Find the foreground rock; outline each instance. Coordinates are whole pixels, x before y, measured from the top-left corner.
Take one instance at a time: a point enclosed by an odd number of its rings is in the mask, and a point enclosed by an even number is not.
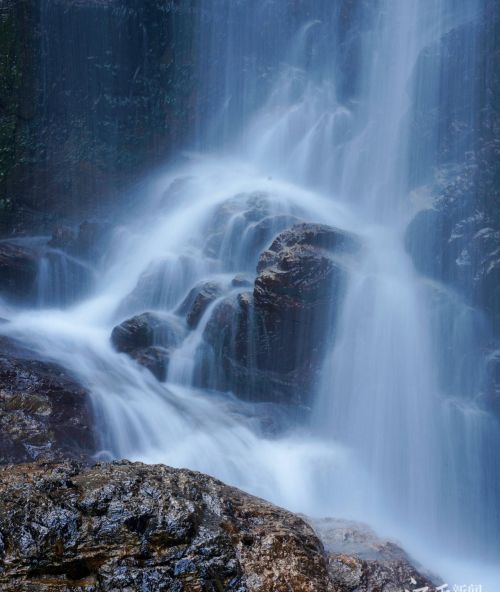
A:
[[[146,592],[173,591],[277,591],[319,592],[331,590],[322,546],[311,528],[297,516],[199,473],[124,461],[85,469],[76,463],[53,465],[23,465],[0,469],[0,504],[3,510],[0,516],[0,588],[6,592],[37,591],[89,591],[141,590]]]
[[[201,382],[215,388],[231,390],[246,398],[281,402],[296,405],[307,405],[317,374],[328,337],[332,335],[335,323],[332,312],[339,309],[348,270],[360,245],[354,237],[336,228],[318,224],[298,224],[280,233],[259,259],[253,292],[245,292],[230,296],[217,306],[205,330],[204,338],[211,349],[206,374],[201,377]]]
[[[88,459],[95,451],[95,443],[91,417],[90,403],[87,391],[78,384],[58,365],[36,359],[32,353],[22,348],[14,341],[0,336],[0,464],[32,461],[36,459],[47,460],[57,460],[67,458]]]
[[[406,553],[396,544],[379,538],[369,527],[351,521],[332,519],[312,520],[308,519],[323,542],[327,556],[328,570],[330,578],[335,590],[354,592],[400,592],[415,587],[410,585],[413,579],[419,589],[428,586],[432,591],[434,577],[428,576],[417,570]]]

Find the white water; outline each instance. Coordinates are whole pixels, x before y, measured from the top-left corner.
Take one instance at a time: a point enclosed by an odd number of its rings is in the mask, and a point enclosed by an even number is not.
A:
[[[409,149],[412,139],[408,115],[416,94],[412,72],[421,51],[452,28],[473,17],[477,2],[456,3],[448,0],[382,0],[364,18],[357,94],[348,101],[338,98],[333,57],[325,53],[333,18],[328,2],[312,2],[316,18],[286,24],[268,60],[275,67],[263,89],[250,88],[257,70],[239,74],[238,56],[258,42],[256,31],[265,15],[273,24],[286,20],[284,6],[267,8],[265,2],[246,2],[240,10],[228,8],[227,20],[201,29],[202,48],[211,47],[216,64],[207,75],[207,88],[218,81],[221,104],[214,98],[208,135],[199,140],[200,146],[210,146],[210,154],[189,154],[183,166],[164,171],[151,180],[142,216],[119,230],[91,297],[69,310],[7,311],[13,323],[1,327],[70,369],[90,390],[102,443],[101,456],[131,458],[199,469],[287,507],[317,516],[346,516],[370,522],[384,534],[401,538],[404,545],[451,584],[483,584],[483,590],[497,591],[500,574],[494,567],[499,552],[498,463],[494,454],[500,442],[497,425],[459,385],[452,394],[442,385],[442,349],[454,350],[445,365],[458,366],[469,345],[460,339],[471,313],[458,297],[418,276],[403,248],[404,229],[413,212],[409,192]],[[253,275],[259,249],[251,248],[254,228],[238,208],[230,215],[217,256],[208,257],[204,250],[207,227],[217,207],[236,195],[264,192],[270,196],[272,212],[331,224],[360,235],[364,244],[363,257],[352,275],[327,356],[311,420],[272,437],[263,432],[261,418],[276,411],[264,405],[243,403],[227,393],[203,392],[193,387],[203,334],[214,304],[172,357],[166,386],[157,382],[149,372],[113,349],[108,339],[113,326],[132,312],[153,308],[174,312],[191,287],[207,277],[222,282],[225,295],[235,290],[229,281],[238,271]],[[132,303],[127,300],[144,271],[162,268],[163,280]],[[440,65],[426,72],[427,93],[435,92]],[[444,316],[450,317],[454,335],[437,331],[434,324]],[[436,291],[443,295],[443,309],[431,305]],[[213,0],[212,11],[220,10],[221,0]]]

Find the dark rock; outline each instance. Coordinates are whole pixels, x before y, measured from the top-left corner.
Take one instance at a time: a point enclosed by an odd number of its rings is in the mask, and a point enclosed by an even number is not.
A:
[[[111,337],[112,343],[119,352],[129,352],[137,349],[154,345],[171,346],[177,346],[181,341],[183,336],[181,328],[168,316],[150,312],[146,312],[126,320],[113,329]]]
[[[221,287],[218,283],[211,281],[207,281],[199,284],[191,289],[189,293],[179,307],[178,312],[180,315],[185,316],[188,327],[192,329],[196,327],[209,306],[211,304],[222,295],[223,291]]]
[[[339,308],[332,301],[341,298],[348,266],[352,264],[352,256],[361,247],[353,236],[331,227],[313,224],[300,224],[282,232],[273,242],[270,248],[261,255],[253,292],[244,292],[227,298],[216,307],[205,329],[204,338],[210,349],[204,371],[200,377],[200,384],[232,391],[239,395],[252,400],[283,402],[295,405],[307,405],[319,370],[326,342],[333,332],[335,320],[331,313]]]
[[[147,347],[139,348],[133,351],[127,352],[133,359],[146,368],[161,382],[165,381],[167,377],[169,362],[171,354],[171,349],[161,346],[153,345]]]
[[[250,278],[242,274],[238,274],[232,279],[231,284],[234,287],[248,287],[252,286],[253,282]]]
[[[95,262],[101,258],[110,244],[112,225],[105,223],[84,221],[80,224],[77,234],[71,228],[64,226],[59,226],[54,229],[51,239],[48,244],[52,248],[60,249],[76,257]]]
[[[410,585],[412,578],[420,589],[428,586],[430,590],[434,589],[436,578],[418,571],[406,553],[397,545],[389,541],[380,539],[370,528],[362,524],[344,520],[328,519],[313,520],[307,519],[312,525],[323,544],[326,551],[330,578],[335,590],[350,592],[399,591],[415,587]]]
[[[332,227],[316,224],[299,224],[281,233],[273,242],[269,249],[260,256],[257,268],[258,275],[255,281],[254,293],[255,305],[262,309],[302,309],[318,306],[332,291],[333,282],[340,283],[340,277],[335,279],[334,275],[343,276],[343,267],[331,257],[333,253],[338,258],[345,253],[351,253],[358,249],[359,245],[351,235]]]
[[[292,590],[304,592],[326,592],[331,590],[323,548],[310,526],[299,517],[202,474],[186,470],[122,461],[85,468],[76,463],[25,465],[0,469],[0,531],[2,535],[0,558],[0,587],[6,592],[25,590],[70,591],[155,590],[159,591],[196,590],[239,592],[250,591]]]
[[[129,319],[114,328],[111,335],[111,340],[117,351],[125,353],[147,368],[160,380],[165,380],[167,373],[168,363],[172,348],[178,347],[184,336],[184,331],[181,325],[168,316],[150,312],[146,312]]]
[[[88,459],[96,450],[95,436],[93,431],[89,395],[87,391],[72,378],[58,365],[38,359],[33,353],[25,349],[13,340],[3,337],[0,340],[0,463],[13,463],[28,462],[37,459],[53,461],[67,458]]]
[[[17,301],[25,302],[30,300],[34,297],[36,280],[38,271],[38,253],[33,249],[10,242],[0,242],[0,293],[5,297]]]

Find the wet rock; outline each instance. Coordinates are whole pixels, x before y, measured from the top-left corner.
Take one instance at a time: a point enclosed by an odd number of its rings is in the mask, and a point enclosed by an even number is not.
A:
[[[171,349],[165,347],[152,345],[152,346],[137,349],[127,353],[140,364],[145,367],[161,382],[165,381],[167,377],[168,369],[171,353]]]
[[[0,587],[7,592],[33,589],[71,591],[153,590],[157,591],[192,590],[265,592],[283,590],[306,592],[332,591],[322,546],[311,527],[299,517],[202,474],[186,470],[122,461],[85,468],[76,463],[25,465],[0,469],[0,530],[2,537],[0,556]]]
[[[225,243],[231,242],[228,248],[234,247],[233,242],[241,239],[242,234],[249,223],[255,222],[269,215],[271,204],[268,193],[260,191],[249,193],[242,193],[221,203],[215,210],[206,230],[206,239],[204,251],[207,256],[218,258]]]
[[[58,460],[66,458],[88,459],[96,450],[95,435],[93,431],[90,403],[88,392],[71,377],[58,365],[38,359],[33,352],[28,351],[13,340],[4,337],[0,339],[0,463],[16,463],[32,461],[36,459],[47,460]]]
[[[204,247],[204,253],[210,257],[221,259],[228,269],[253,269],[259,254],[279,232],[299,221],[295,214],[286,210],[290,209],[286,205],[277,203],[266,191],[257,191],[250,193],[243,193],[227,200],[217,207],[205,231],[207,237]]]
[[[205,330],[204,338],[211,350],[212,356],[200,381],[210,387],[231,390],[239,395],[252,400],[281,402],[296,405],[308,405],[311,392],[317,377],[327,339],[333,332],[335,321],[334,311],[340,307],[333,302],[341,299],[348,266],[352,264],[354,253],[361,247],[355,237],[331,227],[314,224],[299,224],[279,234],[268,249],[260,257],[253,291],[230,296],[217,306]]]
[[[434,589],[435,577],[423,573],[422,568],[418,570],[405,552],[397,545],[389,541],[380,539],[370,528],[365,525],[344,520],[329,519],[315,520],[308,519],[323,543],[327,556],[329,575],[335,590],[350,592],[397,592],[416,587],[410,585],[412,579],[420,589],[428,586],[430,590]]]
[[[114,328],[111,335],[111,340],[116,350],[125,353],[147,368],[160,380],[165,380],[167,372],[171,350],[179,345],[184,337],[184,330],[180,323],[176,323],[172,317],[158,313],[146,312],[126,320]]]
[[[174,345],[178,345],[182,339],[182,332],[181,327],[172,320],[169,316],[158,313],[145,312],[124,321],[113,329],[111,337],[112,343],[118,351],[127,353],[138,348],[147,347],[153,345],[162,345],[167,346]]]
[[[500,336],[500,231],[495,229],[495,224],[483,214],[477,212],[465,218],[460,218],[447,201],[436,202],[436,207],[419,212],[408,226],[405,238],[405,244],[417,270],[424,275],[440,281],[451,286],[461,294],[469,304],[479,307],[486,311],[491,320],[496,334]]]
[[[254,293],[255,305],[262,309],[303,309],[316,306],[332,292],[334,283],[340,284],[344,273],[340,260],[342,254],[355,251],[358,247],[356,240],[349,234],[329,226],[317,224],[299,224],[279,234],[268,249],[261,254],[257,267],[258,275],[255,282]]]
[[[218,283],[211,281],[207,281],[199,284],[191,289],[189,293],[179,307],[178,312],[180,315],[185,316],[188,327],[192,329],[196,327],[209,306],[218,298],[222,295],[223,291],[222,287]]]
[[[62,250],[76,257],[95,262],[101,258],[109,245],[112,232],[112,225],[107,223],[85,221],[79,225],[78,232],[66,226],[59,226],[54,229],[51,239],[48,244],[50,247]]]
[[[121,304],[119,311],[120,315],[132,314],[147,309],[154,309],[167,310],[176,305],[197,279],[199,267],[199,260],[189,255],[182,255],[178,257],[165,257],[153,261],[140,276],[135,287],[125,298]]]
[[[234,287],[248,287],[252,286],[253,282],[250,277],[247,276],[243,274],[238,274],[232,279],[231,284]]]
[[[11,242],[0,242],[0,293],[2,296],[17,302],[26,302],[33,299],[35,291],[35,286],[38,270],[38,255],[37,251],[21,245]]]

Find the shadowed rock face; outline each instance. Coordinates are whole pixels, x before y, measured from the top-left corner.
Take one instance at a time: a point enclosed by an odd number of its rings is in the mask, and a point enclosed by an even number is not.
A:
[[[62,592],[77,590],[81,592],[121,590],[168,591],[270,591],[323,592],[331,589],[321,544],[310,527],[299,517],[202,474],[189,471],[122,461],[85,469],[73,462],[56,465],[23,465],[0,469],[0,504],[3,510],[0,516],[0,588],[6,592],[29,590]]]
[[[0,242],[0,293],[4,296],[8,296],[24,302],[29,300],[33,297],[38,268],[38,255],[34,250],[9,242]]]
[[[28,462],[38,459],[49,461],[67,458],[88,459],[95,452],[96,446],[92,423],[89,398],[87,391],[70,377],[62,368],[55,364],[35,359],[33,353],[21,348],[12,340],[1,337],[0,342],[0,464]]]
[[[323,224],[296,224],[279,234],[268,249],[260,255],[253,292],[242,292],[236,296],[231,295],[217,306],[206,328],[204,337],[215,357],[215,368],[208,380],[209,386],[232,390],[242,396],[255,399],[307,405],[310,392],[320,365],[327,337],[332,334],[335,320],[330,313],[340,307],[333,301],[341,299],[348,268],[360,246],[356,238],[335,228]]]

